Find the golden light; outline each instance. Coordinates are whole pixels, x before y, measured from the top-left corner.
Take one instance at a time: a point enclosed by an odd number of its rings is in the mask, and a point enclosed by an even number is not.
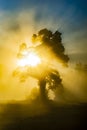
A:
[[[32,66],[32,67],[36,66],[41,63],[41,60],[39,56],[33,52],[29,52],[29,54],[24,57],[20,59],[18,59],[18,66],[22,67],[27,66]]]

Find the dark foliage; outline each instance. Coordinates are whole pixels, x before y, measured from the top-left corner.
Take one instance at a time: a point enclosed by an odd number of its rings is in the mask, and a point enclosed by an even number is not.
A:
[[[58,58],[64,63],[66,63],[70,60],[69,59],[68,55],[65,54],[65,49],[62,43],[62,39],[61,35],[63,35],[58,31],[57,31],[53,33],[49,30],[45,28],[45,29],[40,30],[38,33],[39,34],[33,34],[32,39],[33,43],[37,42],[35,41],[40,41],[42,44],[38,46],[37,45],[37,50],[41,52],[41,51],[43,47],[44,52],[49,53],[47,51],[49,47],[51,50],[57,57]]]

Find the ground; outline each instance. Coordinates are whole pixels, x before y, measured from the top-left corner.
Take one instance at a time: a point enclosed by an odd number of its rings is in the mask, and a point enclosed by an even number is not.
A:
[[[49,105],[45,104],[45,106],[43,103],[39,104],[40,102],[36,104],[34,104],[35,102],[31,103],[33,104],[22,104],[16,103],[10,104],[3,106],[4,110],[1,114],[0,117],[0,125],[1,129],[0,130],[36,130],[72,130],[86,130],[87,116],[87,104],[82,104],[76,105],[78,104],[70,105],[56,105],[52,103],[49,103]]]

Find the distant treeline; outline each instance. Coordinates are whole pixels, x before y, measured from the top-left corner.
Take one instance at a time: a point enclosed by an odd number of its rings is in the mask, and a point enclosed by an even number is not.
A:
[[[78,63],[76,63],[75,68],[75,69],[80,70],[87,71],[87,64],[84,64],[80,62]]]

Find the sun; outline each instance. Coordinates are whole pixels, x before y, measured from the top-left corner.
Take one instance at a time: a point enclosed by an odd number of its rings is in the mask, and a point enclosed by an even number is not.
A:
[[[20,59],[18,59],[18,66],[22,67],[27,66],[35,67],[36,66],[41,63],[41,60],[39,56],[33,52],[29,52],[29,54],[24,57]]]
[[[41,61],[39,56],[38,56],[34,53],[30,53],[28,57],[28,64],[32,66],[36,66],[36,65],[40,64]]]

